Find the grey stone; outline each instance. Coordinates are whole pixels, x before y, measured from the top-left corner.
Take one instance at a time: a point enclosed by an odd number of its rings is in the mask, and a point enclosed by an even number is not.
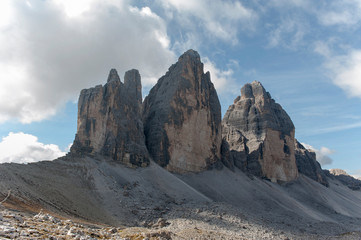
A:
[[[275,102],[259,82],[255,81],[250,84],[246,84],[241,90],[241,95],[236,98],[234,102],[227,111],[222,122],[222,160],[225,165],[232,168],[232,165],[257,176],[264,177],[274,181],[292,181],[298,177],[298,172],[295,157],[294,140],[295,128],[290,118],[280,105]]]
[[[166,74],[158,80],[157,84],[153,87],[143,103],[143,119],[147,146],[150,154],[155,162],[173,172],[198,172],[208,169],[220,160],[221,132],[221,108],[216,91],[211,81],[209,72],[204,73],[199,54],[193,50],[188,50],[179,59],[177,63],[171,66]]]
[[[143,125],[141,118],[141,108],[142,98],[140,76],[138,70],[130,70],[125,75],[125,84],[121,82],[116,70],[112,69],[110,72],[107,83],[103,86],[99,85],[93,88],[82,90],[78,102],[78,123],[76,136],[71,150],[71,154],[84,155],[100,155],[107,156],[130,167],[137,166],[147,166],[149,162],[149,156],[145,144]]]
[[[324,170],[324,172],[327,176],[331,178],[336,179],[346,186],[352,190],[361,190],[361,182],[360,180],[355,178],[350,175],[345,171],[341,169],[331,169],[329,170]]]
[[[326,175],[323,171],[320,165],[317,161],[316,158],[316,153],[311,150],[307,149],[300,143],[296,140],[295,144],[295,150],[296,162],[299,173],[303,174],[312,179],[328,187],[329,185]]]
[[[124,78],[124,84],[126,91],[132,100],[135,100],[137,104],[134,104],[134,107],[138,107],[137,111],[141,112],[142,102],[142,92],[141,77],[138,70],[134,69],[133,69],[126,72]]]

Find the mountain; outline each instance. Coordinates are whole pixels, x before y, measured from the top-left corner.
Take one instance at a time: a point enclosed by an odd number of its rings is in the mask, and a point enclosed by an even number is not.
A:
[[[295,128],[290,118],[280,105],[275,102],[259,82],[254,81],[250,84],[246,84],[241,90],[241,95],[236,98],[234,102],[227,111],[222,122],[222,131],[223,143],[227,146],[222,148],[225,152],[229,151],[229,160],[225,161],[232,166],[233,164],[240,169],[251,173],[257,176],[264,177],[274,182],[281,181],[285,182],[295,180],[298,176],[298,170],[296,164],[294,143]]]
[[[332,239],[358,239],[361,235],[361,191],[346,182],[336,174],[322,170],[314,152],[305,148],[295,138],[295,128],[289,116],[264,88],[260,82],[247,83],[241,90],[241,94],[229,108],[222,122],[219,100],[208,73],[204,73],[203,66],[199,54],[191,49],[182,55],[157,82],[143,102],[142,98],[140,73],[136,70],[126,71],[123,84],[115,68],[110,71],[106,84],[81,91],[78,104],[78,127],[73,146],[67,156],[55,160],[26,164],[0,164],[0,196],[6,208],[24,212],[37,212],[41,210],[59,217],[94,225],[109,225],[121,228],[125,238],[135,238],[156,236],[168,239]],[[0,227],[7,230],[10,216],[7,212],[5,217],[0,216]]]
[[[325,174],[329,176],[331,178],[336,179],[346,186],[353,190],[360,190],[361,188],[361,181],[360,179],[356,179],[350,175],[345,171],[341,169],[332,169],[328,170],[324,170]]]
[[[145,99],[143,106],[143,117],[147,147],[154,161],[170,171],[179,173],[186,172],[199,172],[211,168],[214,164],[220,160],[221,134],[221,108],[216,91],[210,79],[210,72],[204,73],[199,54],[193,50],[189,50],[179,57],[178,62],[170,67],[166,75],[160,78],[156,85],[151,89],[149,94]]]
[[[85,154],[92,156],[100,155],[109,157],[128,166],[147,166],[149,163],[149,155],[145,143],[145,138],[143,132],[143,123],[141,119],[141,106],[142,102],[141,83],[140,75],[138,70],[131,70],[125,73],[124,79],[124,83],[121,82],[116,70],[112,69],[109,74],[107,82],[104,86],[99,85],[94,88],[86,89],[81,91],[78,103],[78,120],[76,137],[71,148],[71,154],[81,156]]]

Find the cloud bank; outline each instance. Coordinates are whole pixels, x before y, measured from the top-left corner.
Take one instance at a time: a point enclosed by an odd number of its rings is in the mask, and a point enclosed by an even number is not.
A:
[[[303,146],[307,149],[309,149],[315,152],[316,154],[316,160],[320,163],[322,167],[326,165],[329,165],[333,163],[333,159],[329,156],[332,155],[334,152],[335,154],[335,151],[330,149],[326,147],[322,147],[319,149],[317,149],[312,146],[308,144],[302,143]]]
[[[10,132],[8,136],[2,138],[2,140],[0,143],[0,163],[28,163],[40,161],[45,160],[53,160],[60,157],[65,155],[67,153],[62,151],[57,145],[51,144],[45,144],[38,141],[38,138],[32,135],[23,133],[22,132],[16,133]]]
[[[76,1],[13,1],[5,0],[0,2],[0,64],[0,99],[8,99],[0,102],[0,123],[13,118],[25,123],[42,120],[55,114],[57,109],[71,99],[75,100],[81,89],[105,82],[110,68],[117,68],[121,76],[126,70],[137,68],[141,73],[144,85],[154,84],[154,80],[165,72],[167,67],[174,61],[175,55],[169,48],[169,40],[167,35],[165,22],[147,7],[139,8],[130,6],[127,1],[87,1],[80,4]]]

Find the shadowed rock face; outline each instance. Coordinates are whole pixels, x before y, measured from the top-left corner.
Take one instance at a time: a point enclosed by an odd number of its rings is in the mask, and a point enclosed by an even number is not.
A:
[[[328,170],[324,170],[324,172],[328,177],[339,180],[340,182],[352,190],[360,190],[361,188],[361,180],[355,178],[350,175],[345,171],[341,169],[332,169]]]
[[[143,104],[143,120],[147,147],[151,156],[155,162],[173,172],[198,172],[207,169],[220,159],[221,133],[221,109],[217,94],[213,85],[210,80],[210,72],[204,73],[199,54],[195,51],[189,50],[180,57],[177,63],[171,66],[165,76],[161,77],[146,98]]]
[[[315,152],[312,151],[307,149],[300,143],[296,140],[295,144],[295,152],[296,162],[299,173],[303,174],[316,181],[326,186],[329,186],[326,176],[320,165],[317,161]]]
[[[241,96],[237,97],[234,102],[227,111],[222,122],[222,133],[223,141],[222,152],[224,164],[231,167],[235,166],[252,174],[270,179],[273,181],[292,181],[298,177],[298,172],[296,164],[294,141],[295,128],[290,118],[280,105],[275,102],[259,82],[254,81],[250,84],[246,84],[241,90]]]
[[[107,82],[104,86],[99,85],[94,88],[86,89],[82,90],[79,98],[78,107],[78,118],[77,133],[71,150],[71,154],[77,154],[102,155],[111,157],[116,161],[120,162],[129,166],[147,166],[149,162],[148,153],[145,144],[145,140],[143,132],[143,124],[141,120],[141,109],[142,99],[140,75],[137,70],[126,71],[124,84],[121,82],[116,70],[111,69]]]

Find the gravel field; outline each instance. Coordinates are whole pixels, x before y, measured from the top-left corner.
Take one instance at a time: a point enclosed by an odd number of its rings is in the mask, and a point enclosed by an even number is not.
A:
[[[8,164],[0,165],[0,200],[4,199],[11,189],[11,194],[2,205],[0,223],[0,239],[185,239],[361,239],[361,192],[351,190],[336,180],[329,179],[330,184],[328,188],[304,176],[300,176],[298,180],[288,184],[279,184],[247,175],[240,171],[233,172],[227,169],[206,171],[202,173],[177,175],[170,173],[152,162],[148,168],[130,169],[107,160],[88,158],[84,159],[65,159],[26,165]]]

